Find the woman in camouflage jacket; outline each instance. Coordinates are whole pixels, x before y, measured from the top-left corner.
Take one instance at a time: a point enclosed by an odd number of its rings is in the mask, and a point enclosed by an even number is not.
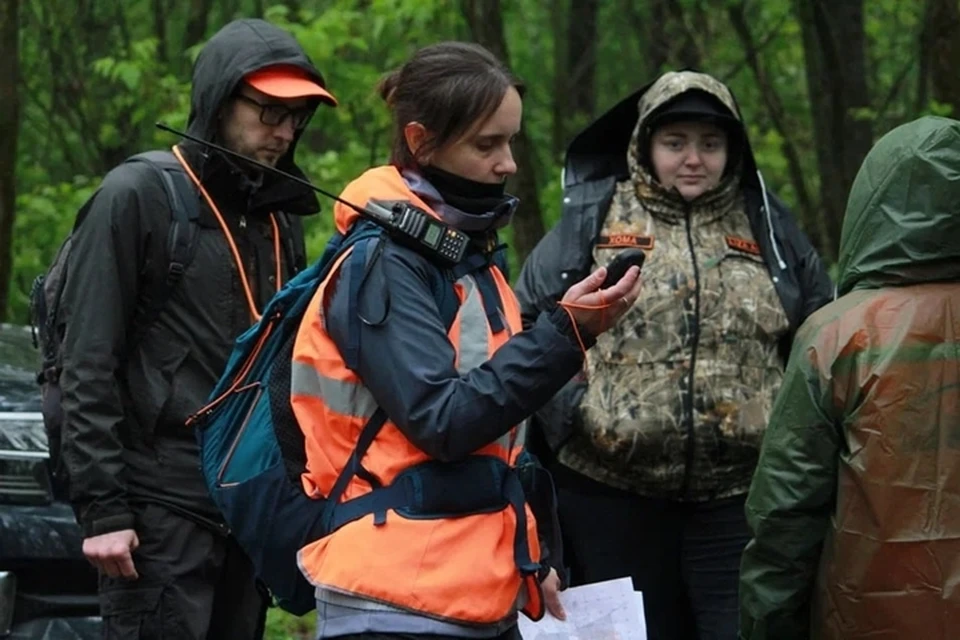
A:
[[[537,415],[537,423],[558,484],[562,525],[575,581],[590,582],[629,575],[644,596],[650,638],[734,639],[737,632],[737,585],[740,556],[748,537],[743,505],[794,332],[808,315],[833,298],[833,287],[816,252],[783,205],[762,184],[735,100],[727,87],[709,75],[687,71],[668,73],[612,109],[576,138],[568,150],[564,176],[564,217],[536,248],[524,266],[517,291],[527,318],[554,304],[568,286],[593,267],[605,265],[624,248],[642,247],[647,254],[640,300],[588,355],[585,371]]]

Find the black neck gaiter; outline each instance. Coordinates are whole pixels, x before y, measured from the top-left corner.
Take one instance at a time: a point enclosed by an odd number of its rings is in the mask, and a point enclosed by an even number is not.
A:
[[[424,178],[437,190],[446,203],[465,213],[476,215],[483,215],[494,211],[512,197],[505,195],[505,183],[483,183],[467,179],[431,166],[426,166],[419,169]]]

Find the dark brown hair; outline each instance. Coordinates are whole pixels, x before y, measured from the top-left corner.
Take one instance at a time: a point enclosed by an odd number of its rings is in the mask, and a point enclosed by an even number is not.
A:
[[[420,158],[465,134],[479,119],[489,117],[498,108],[509,88],[513,87],[523,96],[523,86],[491,52],[477,44],[451,41],[431,45],[421,49],[406,63],[383,78],[376,89],[394,113],[396,126],[391,163],[405,168],[418,166]],[[419,122],[429,131],[430,136],[415,155],[408,146],[403,130],[410,122]]]

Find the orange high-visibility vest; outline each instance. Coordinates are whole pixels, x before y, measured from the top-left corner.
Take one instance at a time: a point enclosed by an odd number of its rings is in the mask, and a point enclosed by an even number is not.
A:
[[[543,615],[542,598],[535,575],[521,575],[515,553],[515,540],[519,540],[517,511],[509,507],[493,512],[426,519],[405,518],[391,509],[383,520],[369,514],[340,526],[331,534],[304,547],[299,554],[300,569],[313,584],[457,623],[495,623],[513,614],[518,604],[526,601],[525,612],[536,620]],[[327,497],[352,454],[362,429],[377,409],[375,401],[326,332],[322,305],[328,286],[347,256],[343,256],[317,291],[306,312],[294,345],[292,379],[292,407],[305,436],[307,464],[301,481],[308,496]],[[490,267],[502,304],[507,329],[494,334],[485,314],[479,286],[471,275],[463,276],[453,286],[461,305],[447,335],[457,351],[457,369],[462,373],[482,364],[521,327],[519,304],[502,274],[494,265]],[[401,472],[431,459],[412,444],[388,418],[361,460],[362,466],[388,487]],[[439,218],[422,200],[412,193],[395,167],[383,167],[369,170],[345,189],[343,199],[360,204],[375,200],[408,202]],[[513,466],[521,452],[524,438],[521,425],[476,452],[471,458],[493,457]],[[540,553],[534,517],[528,506],[523,505],[527,548],[531,561],[538,562]],[[338,505],[371,493],[371,485],[355,475],[346,486]],[[343,233],[357,220],[358,214],[338,202],[334,211],[338,229]],[[404,367],[406,363],[383,363],[387,366]]]

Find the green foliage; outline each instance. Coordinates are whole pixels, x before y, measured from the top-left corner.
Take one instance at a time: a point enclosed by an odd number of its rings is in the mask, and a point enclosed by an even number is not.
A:
[[[374,88],[383,74],[403,63],[418,47],[444,39],[466,39],[471,36],[459,2],[444,0],[212,0],[206,22],[194,22],[200,3],[127,2],[53,0],[23,5],[21,40],[22,105],[17,174],[18,214],[15,231],[13,276],[9,302],[11,320],[26,320],[29,283],[47,266],[79,207],[107,171],[128,156],[144,149],[168,147],[176,141],[152,125],[159,119],[182,129],[189,113],[190,67],[204,41],[230,18],[259,14],[292,32],[320,68],[341,106],[319,110],[299,143],[298,161],[315,183],[336,194],[365,169],[388,159],[393,136],[390,114]],[[819,184],[800,25],[793,0],[746,2],[746,14],[763,76],[782,106],[782,131],[775,126],[767,99],[744,54],[743,44],[731,26],[728,11],[742,5],[741,0],[682,0],[670,3],[623,0],[599,3],[593,114],[564,111],[570,96],[584,89],[570,63],[568,15],[578,0],[515,0],[500,3],[511,68],[525,82],[524,128],[533,145],[544,222],[550,228],[560,214],[562,148],[590,120],[669,68],[678,68],[690,60],[729,83],[740,103],[759,165],[769,185],[795,208],[799,198],[783,151],[789,142],[798,153],[804,187],[816,206]],[[924,3],[881,0],[864,4],[871,104],[853,115],[871,120],[877,134],[921,113],[951,114],[951,105],[937,103],[918,90],[917,38]],[[333,203],[322,198],[323,211],[307,221],[309,255],[317,257],[333,229]],[[557,82],[558,74],[572,76],[569,87]],[[520,269],[511,254],[512,272]]]
[[[321,70],[340,107],[319,109],[299,143],[297,160],[311,181],[336,194],[368,167],[387,161],[394,136],[390,115],[375,89],[380,78],[424,45],[447,39],[467,39],[471,36],[458,2],[447,0],[212,0],[208,3],[135,0],[46,0],[21,3],[20,72],[21,111],[12,279],[8,303],[11,321],[27,322],[30,284],[49,265],[79,210],[108,170],[136,151],[168,147],[176,141],[153,126],[158,119],[183,130],[190,110],[190,68],[205,40],[229,19],[259,15],[291,31]],[[599,3],[593,114],[565,111],[571,95],[586,90],[569,62],[578,52],[570,52],[568,14],[581,0],[503,0],[502,19],[512,70],[525,83],[524,128],[533,144],[544,224],[550,229],[560,216],[562,149],[589,121],[665,71],[693,63],[731,85],[743,112],[754,153],[768,185],[795,209],[800,199],[784,151],[790,143],[797,152],[803,184],[816,209],[820,180],[816,158],[801,27],[796,15],[797,0],[607,0]],[[877,137],[899,123],[926,113],[958,117],[952,105],[933,101],[922,88],[917,44],[924,3],[910,0],[872,0],[864,3],[871,104],[852,113],[855,118],[870,120]],[[727,12],[744,5],[762,76],[782,108],[781,128],[776,127],[768,100]],[[314,637],[315,615],[296,618],[272,608],[267,623],[267,640],[298,640]],[[321,197],[322,212],[306,221],[309,256],[317,257],[333,230],[333,202]],[[212,8],[205,23],[192,23],[196,10],[207,3]],[[510,271],[516,277],[521,266],[510,252]],[[558,74],[573,76],[568,87],[557,83]]]
[[[954,113],[954,109],[952,105],[938,102],[932,99],[928,104],[926,114],[931,115],[956,118],[959,114]]]
[[[303,9],[295,16],[286,6],[275,6],[267,11],[266,17],[290,31],[320,68],[330,89],[338,97],[339,107],[335,109],[321,108],[300,145],[298,160],[310,178],[328,191],[339,193],[347,184],[370,166],[386,162],[389,158],[393,132],[389,113],[374,88],[384,74],[403,63],[417,49],[434,41],[437,33],[452,32],[458,24],[458,18],[442,0],[413,2],[401,0],[375,0],[371,3],[361,3],[354,0],[334,0],[321,11]],[[308,254],[317,257],[333,230],[332,202],[321,197],[323,213],[306,222]]]
[[[302,617],[293,616],[277,608],[273,608],[268,611],[264,640],[313,640],[316,624],[316,613],[311,613]]]
[[[93,192],[95,188],[90,178],[79,176],[70,182],[39,186],[34,192],[21,194],[17,199],[17,214],[13,235],[13,278],[9,303],[11,310],[11,319],[27,321],[29,306],[29,294],[34,277],[44,272],[52,260],[63,239],[69,233],[73,220],[72,216]]]

